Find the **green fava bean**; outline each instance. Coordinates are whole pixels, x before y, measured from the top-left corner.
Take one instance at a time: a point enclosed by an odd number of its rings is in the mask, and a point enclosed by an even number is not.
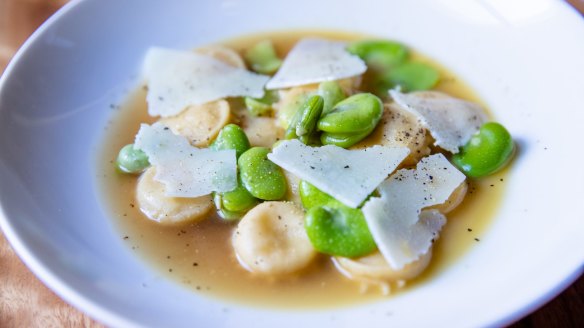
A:
[[[320,140],[320,136],[316,134],[309,134],[311,135],[307,135],[299,136],[298,139],[299,140],[306,145],[315,146],[313,147],[322,146],[322,144]]]
[[[244,100],[245,105],[252,115],[256,116],[260,116],[268,114],[272,109],[272,104],[278,100],[278,96],[276,91],[267,90],[262,98],[257,98],[245,97]]]
[[[231,212],[224,209],[222,209],[218,211],[218,215],[223,219],[227,221],[235,221],[240,219],[243,217],[245,213]]]
[[[336,104],[331,112],[322,117],[318,122],[318,129],[325,132],[334,133],[340,133],[347,134],[360,133],[366,131],[371,131],[378,123],[382,115],[383,109],[382,101],[375,95],[368,93],[360,93],[352,96]]]
[[[281,199],[285,196],[287,189],[286,179],[281,169],[267,158],[267,154],[271,151],[267,148],[261,147],[253,147],[241,155],[238,161],[238,166],[242,183],[243,185],[254,197],[265,200],[277,200]]]
[[[310,97],[303,107],[298,121],[296,125],[296,136],[302,136],[309,135],[314,132],[315,128],[323,110],[324,101],[321,96],[316,95],[311,97]]]
[[[257,99],[248,97],[245,97],[244,102],[246,107],[250,112],[253,116],[260,116],[268,114],[272,109],[272,106]]]
[[[277,112],[278,121],[283,128],[287,129],[291,127],[295,128],[298,118],[299,113],[303,105],[314,93],[310,92],[308,93],[300,93],[293,96],[291,100],[284,102]]]
[[[282,64],[282,60],[278,58],[273,45],[270,40],[263,40],[255,45],[246,52],[244,56],[246,60],[250,65],[253,70],[259,73],[264,74],[270,74],[275,72],[280,66]]]
[[[377,66],[386,67],[398,65],[405,61],[409,55],[408,49],[403,45],[395,42],[384,40],[365,40],[351,43],[347,48],[347,51],[360,57],[370,66]]]
[[[325,133],[327,132],[321,134],[320,140],[323,145],[333,145],[344,148],[348,148],[352,146],[362,140],[370,134],[373,130],[372,128],[371,130],[367,130],[363,132],[354,134],[341,134]]]
[[[301,116],[302,116],[303,109],[301,106],[291,119],[289,125],[284,134],[284,139],[289,140],[297,138],[296,129],[297,126]]]
[[[222,194],[220,193],[214,193],[213,196],[213,200],[215,205],[217,209],[217,212],[220,217],[225,220],[232,221],[240,219],[245,213],[246,212],[233,212],[229,211],[224,208],[223,209],[222,198]]]
[[[364,216],[360,210],[351,208],[341,203],[331,196],[323,192],[306,181],[301,181],[299,185],[299,190],[302,203],[307,211],[305,219],[305,228],[311,242],[318,251],[328,254],[349,257],[355,257],[365,255],[373,251],[377,247],[368,229]]]
[[[145,169],[150,166],[149,160],[147,155],[141,150],[135,148],[133,144],[128,144],[121,149],[116,160],[116,167],[121,171],[125,173],[140,173]]]
[[[323,192],[308,182],[303,180],[299,183],[299,187],[298,187],[301,200],[304,208],[308,210],[314,207],[319,206],[325,205],[333,202],[337,202],[335,198]]]
[[[284,138],[288,140],[311,134],[315,130],[317,122],[322,112],[323,104],[323,98],[317,95],[313,95],[305,100],[298,109],[292,118],[289,125],[284,134]],[[309,137],[305,137],[304,140],[309,140]]]
[[[257,204],[258,200],[250,194],[242,184],[239,178],[237,187],[233,190],[228,192],[214,194],[214,202],[219,214],[223,219],[230,220],[235,220],[241,218],[246,212]]]
[[[313,206],[307,213],[305,219],[305,228],[308,236],[315,249],[323,253],[338,256],[353,258],[369,254],[376,249],[376,245],[370,232],[361,210],[348,207],[339,203],[336,205]]]
[[[324,103],[322,112],[321,117],[332,111],[334,106],[339,102],[345,99],[346,96],[343,90],[340,86],[336,81],[327,81],[319,84],[318,93],[323,99]]]
[[[509,132],[500,123],[490,122],[485,124],[480,128],[479,132],[472,137],[466,145],[462,147],[460,153],[453,155],[452,162],[468,176],[477,178],[489,175],[501,169],[507,164],[513,153],[514,149],[514,142]]]
[[[412,62],[408,62],[390,69],[384,78],[391,87],[400,86],[404,92],[425,90],[429,90],[437,84],[439,80],[439,72],[431,66],[422,63]]]
[[[209,147],[214,150],[218,150],[235,149],[237,158],[251,147],[248,139],[244,131],[238,125],[232,124],[228,124],[222,128],[217,137]]]
[[[254,196],[250,194],[248,190],[244,187],[240,181],[235,189],[231,191],[227,192],[221,194],[222,200],[222,208],[228,211],[233,212],[240,212],[247,211],[258,203],[258,200]]]

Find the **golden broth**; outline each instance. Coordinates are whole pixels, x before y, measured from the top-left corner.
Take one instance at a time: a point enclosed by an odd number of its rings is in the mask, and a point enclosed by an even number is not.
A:
[[[113,164],[120,148],[133,141],[141,123],[153,123],[156,119],[148,116],[144,89],[138,89],[109,123],[98,160],[99,179],[104,205],[118,227],[119,236],[138,255],[167,277],[195,291],[211,296],[243,303],[274,307],[319,308],[353,304],[385,298],[377,287],[364,290],[362,284],[349,280],[340,274],[327,256],[321,255],[315,264],[298,276],[282,279],[269,279],[257,277],[243,269],[236,260],[230,241],[234,223],[225,222],[214,215],[199,223],[176,227],[162,226],[146,218],[140,211],[135,201],[136,176],[117,173]],[[422,283],[429,283],[433,277],[440,274],[480,240],[481,236],[494,216],[502,197],[505,173],[500,173],[477,181],[470,181],[469,192],[462,205],[448,215],[448,222],[434,246],[432,262],[422,276],[408,283],[406,290]],[[223,43],[240,52],[255,42],[268,38],[273,41],[279,54],[283,55],[302,37],[319,36],[331,39],[348,40],[363,39],[360,35],[332,32],[297,31],[263,34],[235,39]],[[435,89],[475,102],[482,103],[463,82],[445,69],[419,54],[413,53],[414,58],[431,64],[441,71],[441,81]],[[240,102],[233,101],[232,105],[241,106]]]

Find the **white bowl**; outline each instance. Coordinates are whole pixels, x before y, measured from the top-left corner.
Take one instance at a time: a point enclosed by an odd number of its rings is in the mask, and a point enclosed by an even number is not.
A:
[[[584,117],[581,94],[584,89],[584,20],[562,1],[387,1],[381,0],[341,1],[189,1],[89,0],[75,1],[56,14],[31,37],[11,62],[0,82],[0,225],[10,242],[31,270],[61,297],[103,323],[113,326],[220,326],[291,327],[330,324],[349,327],[426,326],[483,326],[507,324],[530,312],[560,292],[582,273],[584,260],[584,216],[577,205],[584,199],[584,177],[579,134]],[[481,242],[447,270],[424,285],[387,301],[336,310],[287,311],[238,306],[198,295],[160,277],[130,252],[119,238],[100,204],[95,185],[95,152],[110,114],[109,105],[120,101],[134,85],[144,51],[151,45],[186,48],[248,33],[295,28],[325,28],[368,33],[403,41],[433,58],[467,80],[514,135],[520,150],[508,178],[509,184],[501,210]]]

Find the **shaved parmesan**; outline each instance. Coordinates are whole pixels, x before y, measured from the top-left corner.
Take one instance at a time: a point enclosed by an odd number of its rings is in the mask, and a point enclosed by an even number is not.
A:
[[[359,150],[348,150],[337,146],[329,145],[318,147],[306,146],[298,140],[291,140],[280,143],[268,156],[270,160],[299,178],[307,181],[326,193],[348,206],[357,208],[375,189],[402,161],[409,153],[409,149],[405,147],[396,148],[377,146]]]
[[[147,97],[148,111],[151,116],[159,116],[166,117],[178,114],[190,105],[198,105],[227,97],[247,96],[259,98],[264,94],[263,87],[270,77],[249,72],[245,69],[233,66],[209,56],[192,52],[181,51],[159,48],[151,48],[147,53],[144,64],[144,73],[148,83],[148,93]]]
[[[366,202],[362,209],[369,228],[379,249],[393,269],[399,270],[409,263],[413,262],[428,251],[446,221],[444,216],[436,210],[430,210],[422,211],[423,208],[443,203],[447,200],[453,191],[465,180],[465,176],[453,166],[449,162],[442,154],[436,154],[422,159],[417,165],[415,170],[411,169],[403,169],[398,171],[380,185],[378,189],[381,197],[372,198]]]
[[[225,192],[233,190],[237,184],[237,171],[235,150],[228,150],[214,151],[210,149],[201,149],[191,146],[186,138],[173,134],[170,129],[160,123],[156,123],[151,126],[143,123],[135,139],[135,148],[142,150],[147,154],[150,162],[156,169],[155,180],[165,184],[165,196],[172,197],[184,197],[193,198],[209,194],[214,191],[219,192]]]
[[[364,62],[357,56],[353,55],[346,51],[346,43],[314,38],[307,38],[299,41],[288,54],[281,67],[275,75],[266,85],[266,89],[278,89],[327,81],[337,80],[359,75],[365,72],[367,68]]]
[[[394,101],[401,107],[417,116],[423,125],[428,129],[435,140],[434,144],[454,154],[459,152],[459,147],[464,145],[469,141],[473,134],[477,132],[482,124],[486,122],[487,118],[481,107],[476,104],[449,96],[442,93],[433,91],[419,92],[404,94],[396,90],[390,90],[389,92]]]

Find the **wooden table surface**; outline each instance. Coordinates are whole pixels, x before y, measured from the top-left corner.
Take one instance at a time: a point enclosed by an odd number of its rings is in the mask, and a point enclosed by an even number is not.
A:
[[[68,305],[42,284],[22,263],[12,250],[0,232],[0,327],[97,327],[102,326],[74,308]],[[49,16],[68,0],[0,0],[0,73],[23,41]],[[514,324],[513,328],[536,327],[584,327],[584,275],[569,288],[545,306]],[[571,3],[584,14],[584,0],[572,0]]]

